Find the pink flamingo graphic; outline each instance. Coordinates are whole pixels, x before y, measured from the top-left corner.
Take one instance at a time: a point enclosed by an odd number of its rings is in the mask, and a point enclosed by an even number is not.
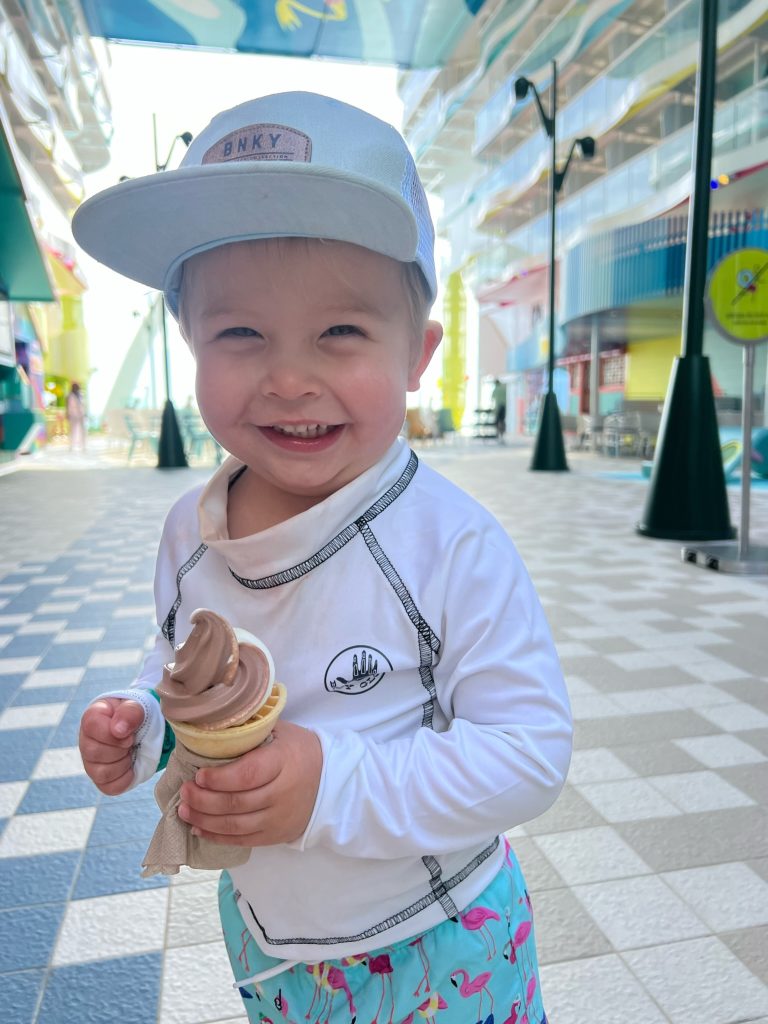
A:
[[[416,946],[418,951],[424,973],[422,978],[413,995],[417,996],[421,994],[422,985],[425,985],[425,992],[428,993],[431,991],[429,976],[430,963],[423,949],[423,937],[419,938],[410,943],[411,946]]]
[[[347,997],[350,1013],[354,1019],[356,1012],[354,1002],[343,971],[324,962],[306,966],[307,973],[311,973],[315,982],[316,990],[309,1009],[305,1015],[306,1020],[310,1019],[315,1002],[322,993],[323,1001],[315,1023],[318,1024],[325,1010],[325,1024],[330,1020],[334,999],[338,991],[343,991]]]
[[[519,1012],[521,1005],[520,999],[518,997],[513,1004],[510,1010],[510,1016],[502,1024],[518,1024]]]
[[[513,964],[517,962],[517,950],[525,944],[530,934],[532,927],[532,921],[526,920],[521,923],[517,928],[513,937],[504,945],[503,956]]]
[[[447,1008],[447,1003],[439,993],[434,992],[421,1004],[417,1007],[417,1011],[421,1017],[432,1024],[435,1018],[437,1010]],[[413,1018],[412,1013],[402,1024],[408,1024]]]
[[[394,972],[389,955],[385,954],[375,956],[368,957],[368,967],[371,975],[378,974],[381,978],[382,986],[382,990],[380,1002],[373,1020],[370,1024],[378,1024],[378,1017],[384,1002],[386,991],[386,982],[388,979],[389,983],[391,1002],[391,1008],[389,1018],[389,1024],[392,1024],[395,1005],[391,974]]]
[[[469,998],[479,993],[479,1000],[477,1016],[481,1022],[483,1020],[482,1011],[483,995],[487,993],[491,1004],[490,1010],[492,1014],[494,1002],[492,996],[486,985],[492,976],[491,972],[484,972],[471,980],[469,975],[464,969],[458,969],[450,975],[451,983],[459,989],[460,995],[464,998]],[[462,979],[460,984],[455,980],[459,975]]]
[[[461,925],[468,930],[479,930],[485,941],[488,952],[487,960],[491,960],[496,953],[496,946],[490,931],[487,926],[487,920],[500,920],[499,914],[487,907],[474,907],[466,912],[460,914]]]

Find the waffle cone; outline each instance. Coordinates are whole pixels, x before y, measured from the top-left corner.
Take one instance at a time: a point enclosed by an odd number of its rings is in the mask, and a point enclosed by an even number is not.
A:
[[[260,745],[268,738],[286,702],[287,692],[283,684],[275,682],[269,696],[253,717],[241,725],[220,729],[202,729],[191,724],[171,721],[169,723],[179,741],[192,752],[211,758],[232,758],[237,757]]]

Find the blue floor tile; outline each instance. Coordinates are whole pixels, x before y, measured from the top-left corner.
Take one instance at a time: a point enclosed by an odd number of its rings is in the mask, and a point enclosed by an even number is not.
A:
[[[6,675],[0,676],[0,708],[6,707],[15,696],[21,685],[26,677],[24,674],[15,674],[13,675]],[[2,652],[0,652],[0,659],[2,656]]]
[[[48,981],[37,1024],[152,1024],[157,1018],[162,963],[160,953],[137,956],[55,968]]]
[[[81,851],[68,851],[60,853],[3,859],[0,874],[0,909],[36,904],[61,902],[68,899],[76,867],[82,856]]]
[[[27,689],[19,689],[9,704],[16,707],[50,703],[69,702],[75,693],[75,686],[67,686],[63,687],[39,687]]]
[[[113,802],[105,799],[99,804],[88,842],[88,848],[98,845],[120,843],[133,839],[150,840],[160,816],[160,812],[153,798],[121,802]]]
[[[89,702],[86,698],[81,700],[78,688],[73,699],[51,737],[50,745],[53,749],[68,746],[76,746],[78,742],[80,721],[83,713]]]
[[[2,658],[23,658],[43,655],[51,644],[52,640],[52,634],[22,634],[14,637],[2,650]]]
[[[89,658],[96,648],[96,644],[63,643],[53,645],[44,656],[38,666],[39,670],[45,670],[61,668],[84,667],[87,663]]]
[[[100,794],[89,778],[72,777],[32,780],[16,813],[22,814],[94,806],[98,801]]]
[[[64,912],[63,902],[0,911],[0,947],[3,951],[3,967],[7,971],[46,966],[51,956],[60,922]]]
[[[73,896],[74,899],[101,896],[167,886],[169,881],[165,876],[157,875],[145,879],[141,877],[141,863],[146,852],[149,840],[141,840],[102,846],[89,846],[84,855]]]
[[[52,728],[30,728],[24,729],[4,730],[0,732],[0,782],[27,780],[52,734]]]
[[[6,974],[0,974],[0,1005],[4,1014],[3,1019],[14,1024],[32,1024],[35,1016],[43,975],[43,970],[35,970]]]

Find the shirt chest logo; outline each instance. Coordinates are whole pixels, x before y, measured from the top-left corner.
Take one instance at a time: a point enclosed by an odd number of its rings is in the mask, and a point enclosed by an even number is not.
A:
[[[388,658],[381,651],[368,645],[356,645],[344,649],[333,659],[326,670],[324,682],[326,690],[330,692],[351,695],[361,694],[367,692],[377,685],[388,671],[392,671],[392,665]]]

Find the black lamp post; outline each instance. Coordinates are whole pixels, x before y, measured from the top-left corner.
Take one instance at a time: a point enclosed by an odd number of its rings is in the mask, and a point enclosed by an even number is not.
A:
[[[170,389],[170,368],[165,304],[163,296],[159,297],[159,308],[162,330],[164,365],[164,375],[166,399],[162,415],[158,451],[158,468],[186,468],[188,465],[177,417],[171,398]],[[160,172],[167,170],[176,142],[181,140],[187,147],[192,140],[192,135],[189,131],[178,134],[173,139],[165,162],[161,164],[158,158],[156,115],[153,114],[153,135],[155,171]]]
[[[549,337],[548,360],[548,387],[540,412],[537,436],[530,470],[568,471],[559,411],[553,385],[555,358],[555,263],[556,229],[556,199],[563,186],[576,147],[585,159],[594,158],[596,147],[595,140],[589,136],[575,139],[572,143],[564,166],[558,170],[556,149],[557,85],[557,64],[552,60],[551,113],[546,114],[535,84],[527,77],[519,77],[515,80],[514,89],[516,101],[521,101],[532,91],[543,127],[551,142],[549,284]]]
[[[718,0],[703,0],[701,7],[699,58],[697,76],[691,194],[686,252],[681,355],[674,361],[663,411],[645,506],[636,531],[648,537],[689,541],[729,539],[733,537],[709,360],[703,353],[704,307],[707,272],[710,182],[712,154],[717,60]]]

